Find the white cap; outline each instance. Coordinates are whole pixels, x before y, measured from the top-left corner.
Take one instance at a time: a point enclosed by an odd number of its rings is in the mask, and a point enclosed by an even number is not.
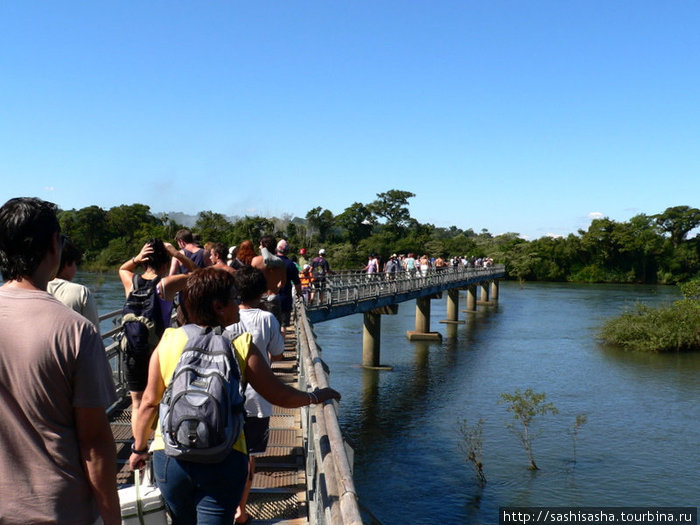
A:
[[[325,255],[326,252],[325,249],[321,248],[318,253],[320,254],[318,255]]]

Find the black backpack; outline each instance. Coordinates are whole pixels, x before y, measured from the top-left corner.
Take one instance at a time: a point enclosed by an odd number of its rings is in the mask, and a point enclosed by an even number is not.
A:
[[[137,358],[148,358],[153,350],[157,345],[164,331],[163,318],[157,292],[157,285],[160,280],[159,276],[151,280],[143,279],[140,275],[135,274],[132,282],[133,286],[123,308],[121,321],[122,331],[120,343],[122,349],[127,356]]]
[[[221,461],[228,455],[243,429],[244,421],[244,387],[241,382],[241,374],[232,346],[231,338],[220,334],[222,329],[202,328],[194,324],[186,324],[180,328],[187,334],[188,340],[160,403],[159,414],[162,435],[167,455],[194,462],[209,463]]]

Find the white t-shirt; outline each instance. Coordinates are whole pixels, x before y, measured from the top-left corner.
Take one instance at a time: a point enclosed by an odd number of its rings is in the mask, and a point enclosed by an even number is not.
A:
[[[251,334],[253,342],[269,363],[269,355],[276,356],[281,355],[284,351],[284,341],[279,323],[272,313],[256,308],[240,309],[240,321],[226,328],[237,335],[247,332]],[[272,405],[259,394],[248,384],[245,394],[246,398],[245,405],[247,416],[262,418],[271,416],[273,411]]]
[[[99,316],[95,300],[91,292],[86,286],[59,278],[55,278],[47,284],[47,291],[61,302],[86,318],[94,324],[99,332]]]

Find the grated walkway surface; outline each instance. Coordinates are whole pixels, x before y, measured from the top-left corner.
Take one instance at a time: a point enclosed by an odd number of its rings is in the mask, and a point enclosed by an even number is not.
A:
[[[301,409],[287,409],[276,406],[270,422],[270,436],[266,452],[256,458],[256,470],[246,510],[253,516],[255,525],[308,525],[308,519],[305,478],[305,466],[301,425]],[[130,423],[131,411],[129,400],[127,399],[110,416],[112,430],[117,447],[118,467],[117,482],[119,486],[133,483],[133,473],[129,470],[127,462],[129,457],[132,438]],[[272,364],[275,374],[285,383],[297,387],[298,375],[295,332],[290,328],[285,339],[285,351],[283,359]]]

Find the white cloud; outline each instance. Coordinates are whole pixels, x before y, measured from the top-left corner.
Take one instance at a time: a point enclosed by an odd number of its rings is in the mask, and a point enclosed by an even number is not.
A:
[[[50,192],[52,192],[56,189],[52,186],[46,186],[42,189],[45,191]]]
[[[588,218],[592,220],[597,219],[601,219],[605,217],[605,216],[603,213],[599,212],[590,212],[587,216]]]
[[[551,233],[548,233],[544,236],[556,239],[557,238],[562,238],[562,235],[553,233],[549,232]]]

